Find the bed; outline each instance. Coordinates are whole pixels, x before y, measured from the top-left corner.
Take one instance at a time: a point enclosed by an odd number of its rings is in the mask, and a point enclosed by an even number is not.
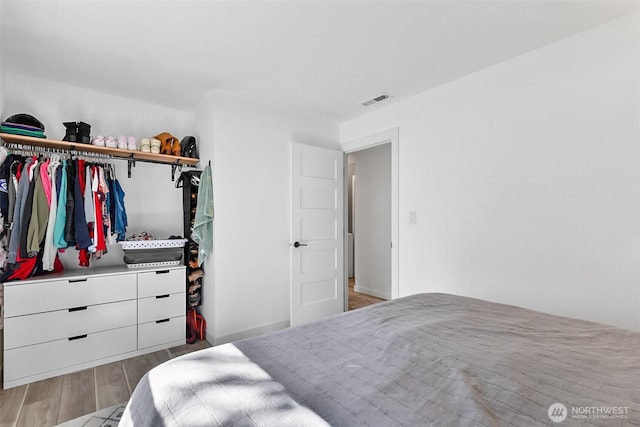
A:
[[[518,307],[447,294],[418,294],[340,314],[317,322],[195,352],[167,362],[149,371],[134,390],[123,415],[120,426],[215,426],[219,425],[306,426],[408,426],[441,425],[487,426],[512,425],[524,426],[549,425],[562,421],[566,425],[640,425],[640,333],[594,323],[546,314]]]

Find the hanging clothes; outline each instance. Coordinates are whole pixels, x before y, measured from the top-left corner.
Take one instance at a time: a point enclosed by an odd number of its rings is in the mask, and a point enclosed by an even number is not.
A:
[[[0,148],[0,259],[5,271],[0,280],[18,280],[52,271],[59,271],[63,268],[57,253],[73,246],[78,250],[79,266],[89,266],[90,258],[99,259],[107,250],[112,234],[117,232],[118,240],[126,237],[127,218],[124,203],[124,191],[115,177],[106,172],[103,165],[90,163],[82,159],[70,160],[61,160],[59,155],[53,154],[36,158],[9,155],[3,158]],[[6,263],[2,261],[6,251]]]
[[[31,258],[37,256],[45,236],[49,215],[49,204],[46,187],[49,187],[49,198],[50,196],[50,181],[47,172],[49,161],[48,159],[41,162],[37,167],[37,171],[34,171],[33,186],[33,195],[31,215],[27,231],[26,250],[27,257]]]
[[[104,197],[104,193],[100,189],[100,183],[98,167],[93,166],[91,169],[91,195],[92,207],[94,214],[94,220],[92,224],[92,229],[93,233],[92,236],[95,249],[93,254],[94,258],[99,259],[107,248],[106,247],[103,224],[103,214],[102,216],[103,209],[102,205]]]
[[[85,216],[87,224],[91,223],[95,221],[95,206],[92,191],[92,167],[86,164],[84,173],[85,181],[83,195]]]
[[[128,224],[127,216],[124,201],[125,194],[118,180],[114,179],[112,183],[112,187],[111,192],[114,196],[113,205],[113,213],[114,215],[112,221],[113,231],[117,236],[116,240],[121,241],[126,239],[126,228]]]
[[[56,220],[58,196],[56,182],[57,170],[60,165],[60,155],[52,155],[50,161],[48,169],[49,178],[50,180],[51,195],[49,210],[49,214],[44,244],[42,262],[44,270],[49,271],[53,270],[54,266],[54,262],[57,254],[57,249],[54,240],[54,235]]]
[[[105,177],[104,168],[100,168],[99,173],[99,187],[100,191],[103,195],[103,200],[101,205],[101,209],[103,224],[103,232],[105,239],[105,244],[108,245],[111,243],[111,224],[109,212],[109,197],[110,199],[109,189]]]
[[[67,191],[66,210],[66,214],[64,234],[64,238],[67,243],[67,247],[73,247],[76,245],[74,221],[75,207],[75,199],[76,195],[75,191],[76,171],[76,161],[69,161],[67,167]]]
[[[9,244],[14,228],[14,212],[16,204],[18,188],[22,170],[23,163],[25,159],[23,157],[22,161],[18,160],[14,161],[10,168],[11,183],[14,185],[9,185],[9,205],[6,230],[7,236],[6,241],[7,255],[8,257]]]
[[[58,197],[55,222],[53,236],[55,246],[59,249],[64,249],[70,246],[65,239],[65,228],[67,213],[67,161],[63,160],[58,170],[60,175],[58,191]]]
[[[14,167],[24,161],[24,157],[10,154],[0,163],[0,266],[6,263],[8,256],[8,249],[11,233],[16,192],[14,181],[15,178],[12,171]],[[0,150],[4,150],[4,147],[0,147]]]
[[[27,173],[24,173],[25,169],[30,165],[33,160],[32,158],[27,158],[22,169],[23,172],[20,177],[19,182],[19,188],[14,206],[14,210],[11,237],[9,242],[7,262],[12,264],[16,262],[17,253],[19,245],[21,224],[22,224],[21,217],[26,201],[26,194],[28,190],[29,182]]]
[[[40,171],[41,182],[42,188],[47,199],[47,205],[50,206],[51,198],[51,180],[49,167],[51,159],[49,158],[44,161],[41,166]]]
[[[92,189],[92,169],[89,165],[85,165],[85,182],[83,195],[85,218],[89,236],[91,243],[87,249],[88,252],[92,254],[96,252],[94,229],[95,217],[95,204]]]
[[[0,277],[0,281],[21,280],[36,275],[43,274],[42,263],[43,250],[38,246],[35,252],[25,250],[24,242],[42,240],[38,237],[46,230],[46,225],[40,230],[44,211],[49,215],[46,187],[37,185],[44,177],[48,177],[47,171],[38,167],[42,165],[48,166],[46,159],[43,164],[37,159],[30,157],[25,159],[22,167],[14,163],[10,164],[11,176],[11,183],[8,194],[15,194],[15,201],[8,205],[13,205],[12,232],[9,244],[11,257],[4,265],[5,271]],[[52,265],[52,271],[62,271],[63,267],[57,256]],[[22,256],[22,252],[32,256]]]
[[[5,220],[8,216],[9,204],[9,189],[11,178],[11,173],[10,169],[15,157],[12,155],[8,155],[4,160],[0,166],[0,214]],[[4,148],[5,147],[0,147],[0,150]]]
[[[34,159],[33,164],[27,168],[26,172],[29,182],[21,218],[21,225],[19,239],[19,255],[21,259],[25,259],[30,258],[27,250],[28,234],[29,227],[31,222],[31,218],[33,206],[33,200],[37,181],[39,176],[39,168],[40,164],[38,159]]]
[[[214,217],[213,188],[211,167],[209,163],[204,169],[200,178],[200,184],[198,189],[197,202],[193,229],[194,241],[199,244],[198,260],[198,264],[201,265],[206,257],[210,254],[213,249],[213,221]]]
[[[74,197],[74,214],[73,218],[74,232],[76,243],[76,248],[81,250],[89,248],[92,244],[88,231],[86,217],[84,207],[84,187],[86,183],[85,176],[84,160],[76,160],[76,169],[77,175],[75,180]]]
[[[89,267],[89,256],[88,249],[92,244],[87,225],[86,216],[84,208],[84,192],[86,183],[85,176],[85,160],[76,160],[76,172],[74,192],[74,206],[73,225],[76,244],[76,248],[79,252],[78,257],[80,266]]]

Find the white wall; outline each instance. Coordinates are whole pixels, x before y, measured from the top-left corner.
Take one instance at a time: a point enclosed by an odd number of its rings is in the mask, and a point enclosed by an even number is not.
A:
[[[388,143],[348,154],[355,164],[356,187],[355,192],[355,225],[354,239],[355,257],[355,291],[387,299],[391,299],[391,144]]]
[[[193,114],[103,93],[45,80],[6,70],[5,100],[3,117],[18,113],[32,114],[45,124],[47,138],[62,139],[65,133],[64,121],[83,121],[90,124],[92,135],[132,135],[138,138],[153,136],[163,131],[167,131],[179,138],[194,134]],[[171,166],[137,162],[132,171],[132,179],[127,178],[127,162],[123,160],[113,160],[117,175],[125,193],[125,203],[129,225],[126,235],[145,230],[159,238],[183,234],[181,189],[176,189],[171,179]],[[122,262],[122,252],[118,244],[113,244],[108,248],[109,254],[99,261],[94,261],[92,265],[106,265]],[[77,268],[77,251],[70,249],[61,258],[66,268]]]
[[[400,134],[400,262],[400,295],[428,292],[445,292],[472,296],[640,330],[640,125],[640,17],[636,14],[609,23],[341,124],[341,141],[348,141],[397,126]],[[417,225],[408,225],[408,211],[417,211]]]
[[[207,288],[203,293],[203,310],[206,317],[214,319],[214,329],[208,331],[217,344],[273,329],[285,327],[289,324],[290,228],[290,155],[291,141],[339,149],[337,124],[312,119],[222,94],[213,94],[203,102],[196,113],[198,126],[205,126],[213,137],[213,168],[215,221],[214,258],[206,260],[205,271],[214,271],[215,295]],[[213,111],[213,115],[207,121],[213,125],[201,125]],[[207,279],[205,287],[211,282]]]

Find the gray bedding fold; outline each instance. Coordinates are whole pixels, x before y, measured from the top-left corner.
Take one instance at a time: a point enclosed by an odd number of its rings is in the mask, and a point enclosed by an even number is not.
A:
[[[640,425],[640,334],[603,325],[544,314],[516,307],[445,294],[421,294],[371,306],[314,323],[186,355],[155,368],[138,385],[126,410],[122,425],[157,425],[321,425],[324,421],[334,426],[511,425],[525,426],[554,424],[548,414],[549,406],[557,402],[566,406],[568,416],[561,425]]]

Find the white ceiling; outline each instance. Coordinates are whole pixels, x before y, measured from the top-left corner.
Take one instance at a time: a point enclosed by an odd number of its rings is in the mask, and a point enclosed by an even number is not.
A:
[[[315,117],[341,121],[367,112],[378,106],[365,108],[359,103],[385,92],[394,97],[382,104],[388,104],[516,56],[638,9],[638,1],[521,1],[263,1],[58,1],[2,0],[1,16],[2,63],[7,69],[190,111],[194,109],[203,95],[214,89]]]

